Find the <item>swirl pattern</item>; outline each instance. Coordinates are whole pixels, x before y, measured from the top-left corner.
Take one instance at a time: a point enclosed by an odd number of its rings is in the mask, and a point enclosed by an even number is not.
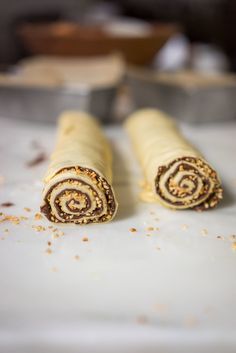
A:
[[[215,171],[206,163],[201,158],[187,157],[183,157],[171,162],[168,166],[162,166],[158,168],[158,172],[155,183],[157,196],[163,204],[169,207],[180,209],[187,208],[194,208],[201,210],[215,207],[222,198],[222,194],[223,192],[219,180]]]
[[[51,183],[48,184],[44,191],[44,204],[41,208],[41,210],[50,221],[57,223],[71,223],[84,224],[98,222],[104,222],[110,220],[113,216],[116,209],[116,205],[113,192],[111,187],[104,178],[100,176],[95,172],[87,168],[76,167],[62,170],[55,175]]]
[[[182,135],[178,129],[173,119],[172,119],[164,113],[155,109],[143,109],[132,114],[128,119],[125,126],[143,170],[145,179],[144,190],[141,194],[142,199],[148,201],[158,201],[165,206],[175,209],[180,209],[193,208],[199,210],[205,210],[215,207],[222,198],[223,192],[219,178],[215,170],[207,163],[198,150],[187,141]]]
[[[96,119],[89,115],[83,112],[64,112],[59,120],[58,136],[56,147],[51,156],[51,160],[46,174],[44,180],[45,186],[43,192],[43,202],[41,208],[41,212],[51,221],[57,223],[68,223],[83,224],[110,221],[114,216],[117,209],[117,204],[111,184],[112,180],[112,158],[110,146]]]

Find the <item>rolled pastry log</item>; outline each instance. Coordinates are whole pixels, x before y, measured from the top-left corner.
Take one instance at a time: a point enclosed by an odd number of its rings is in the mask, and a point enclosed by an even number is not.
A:
[[[125,126],[143,170],[145,177],[146,191],[151,191],[156,200],[165,206],[175,209],[197,208],[199,210],[203,210],[215,207],[222,198],[222,190],[219,178],[215,170],[207,163],[199,152],[181,135],[172,119],[162,112],[154,109],[144,109],[132,114],[127,120]]]
[[[117,209],[117,204],[111,184],[112,178],[112,159],[110,147],[97,122],[94,118],[83,112],[65,112],[59,119],[58,137],[55,150],[51,157],[51,161],[44,180],[45,186],[43,192],[43,202],[41,207],[41,211],[50,221],[58,223],[74,223],[79,224],[108,222],[113,218]]]

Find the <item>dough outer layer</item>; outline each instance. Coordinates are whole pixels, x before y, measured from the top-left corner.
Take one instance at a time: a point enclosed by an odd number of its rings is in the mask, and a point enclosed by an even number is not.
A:
[[[214,169],[209,165],[198,151],[182,136],[173,120],[164,113],[155,109],[143,109],[132,114],[127,120],[125,126],[132,143],[135,152],[141,165],[146,180],[147,191],[152,191],[155,199],[165,206],[175,209],[195,208],[201,210],[215,207],[222,198],[222,190],[220,180]]]
[[[51,157],[51,161],[47,172],[44,179],[45,186],[43,192],[43,200],[41,208],[41,212],[51,221],[57,223],[72,223],[79,224],[109,222],[115,215],[117,208],[114,192],[111,185],[112,181],[112,157],[109,143],[103,134],[99,125],[95,119],[85,112],[64,112],[59,119],[58,135],[56,147]]]

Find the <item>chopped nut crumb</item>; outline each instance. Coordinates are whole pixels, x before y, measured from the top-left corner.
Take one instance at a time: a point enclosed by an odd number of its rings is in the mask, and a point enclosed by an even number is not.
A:
[[[233,250],[236,250],[236,242],[233,242],[231,246]]]
[[[224,240],[224,237],[219,235],[220,236],[215,237],[218,239]]]
[[[201,235],[204,236],[206,236],[208,234],[208,230],[206,229],[202,229],[201,231]]]
[[[46,231],[46,228],[44,226],[38,225],[39,226],[33,225],[32,228],[38,232]]]
[[[230,235],[229,238],[230,241],[235,241],[236,239],[236,235]]]
[[[129,231],[132,232],[137,232],[137,229],[135,228],[130,228]]]
[[[64,235],[65,233],[63,231],[59,230],[58,229],[57,234],[59,237],[60,237]]]
[[[47,242],[48,246],[51,246],[53,244],[49,241]]]
[[[4,232],[7,233],[9,232],[9,229],[4,229]]]
[[[41,220],[42,219],[42,215],[39,213],[35,213],[34,218],[36,220]]]
[[[158,246],[156,246],[157,251],[158,250],[160,250],[162,249]]]
[[[22,216],[20,216],[20,220],[28,220],[28,217]]]
[[[149,227],[148,226],[147,231],[154,231],[154,227]]]
[[[48,247],[45,251],[45,253],[50,254],[52,254],[52,250],[49,248]]]
[[[75,255],[74,258],[74,259],[78,261],[79,259],[80,261],[80,256],[79,255]]]
[[[89,241],[88,237],[83,237],[82,240],[84,242],[88,242]]]
[[[28,207],[24,207],[24,210],[28,212],[31,212],[31,209]]]
[[[0,221],[0,223],[7,221],[11,222],[11,223],[16,225],[20,223],[20,218],[16,216],[8,215],[4,215],[4,216]]]
[[[182,231],[183,230],[187,230],[188,229],[188,225],[184,224],[181,226]]]

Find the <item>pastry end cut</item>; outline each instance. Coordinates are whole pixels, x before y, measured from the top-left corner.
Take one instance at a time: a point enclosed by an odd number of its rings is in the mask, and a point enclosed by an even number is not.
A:
[[[167,165],[158,167],[157,176],[155,182],[155,189],[159,202],[170,208],[177,209],[185,209],[190,208],[202,211],[216,207],[223,197],[223,190],[218,176],[214,169],[213,169],[204,161],[200,158],[190,157],[184,157],[176,159]]]
[[[41,211],[49,221],[56,223],[64,223],[83,224],[108,222],[114,217],[117,209],[117,205],[112,188],[106,180],[96,172],[88,168],[83,168],[78,166],[60,170],[52,179],[44,190],[43,203],[41,207]]]

